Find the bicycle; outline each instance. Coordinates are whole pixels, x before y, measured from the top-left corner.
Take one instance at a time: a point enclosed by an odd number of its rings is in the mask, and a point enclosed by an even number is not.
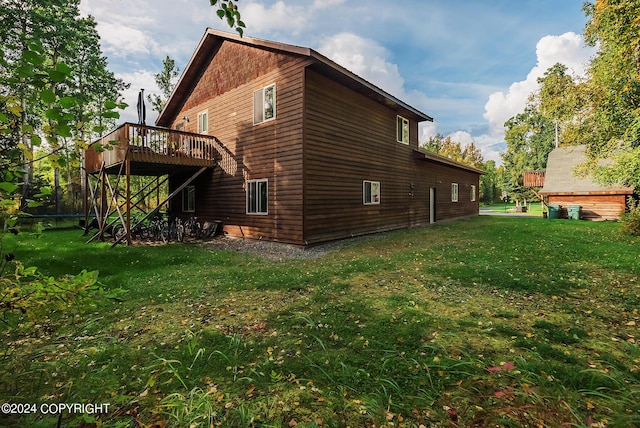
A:
[[[200,224],[195,216],[191,216],[190,218],[185,221],[184,225],[185,235],[197,239],[201,236],[202,232],[202,228]]]

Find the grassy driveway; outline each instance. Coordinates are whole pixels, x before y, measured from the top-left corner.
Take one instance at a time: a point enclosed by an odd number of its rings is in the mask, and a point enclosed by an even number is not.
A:
[[[637,346],[640,296],[640,239],[619,237],[617,224],[485,216],[428,228],[396,232],[348,242],[320,258],[276,261],[236,251],[222,251],[195,244],[108,248],[106,244],[87,244],[77,231],[53,231],[16,245],[15,254],[55,276],[84,269],[100,270],[100,280],[106,289],[126,289],[123,301],[101,300],[35,319],[9,320],[2,328],[4,351],[0,388],[0,402],[110,402],[109,414],[86,416],[63,414],[63,422],[75,427],[91,421],[110,426],[328,426],[461,426],[640,426],[640,351]],[[56,416],[38,415],[4,420],[17,426],[55,426]]]

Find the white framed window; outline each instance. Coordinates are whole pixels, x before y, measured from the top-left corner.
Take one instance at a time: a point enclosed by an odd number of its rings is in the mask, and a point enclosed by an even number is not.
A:
[[[268,179],[261,179],[259,180],[248,180],[246,183],[246,214],[268,215]]]
[[[477,201],[476,200],[476,187],[475,185],[471,185],[470,194],[470,200],[473,202]]]
[[[451,201],[454,202],[458,202],[459,188],[459,187],[458,183],[452,183],[451,186]]]
[[[195,212],[195,186],[190,185],[185,187],[182,191],[182,212]]]
[[[203,134],[207,134],[208,130],[208,111],[204,111],[199,113],[197,118],[198,122],[198,133]]]
[[[405,144],[409,144],[409,120],[401,116],[397,116],[397,141]]]
[[[363,180],[363,205],[371,205],[380,204],[380,188],[381,190],[380,182]]]
[[[275,119],[276,115],[276,85],[272,84],[254,92],[254,116],[253,121],[254,125],[266,122]]]

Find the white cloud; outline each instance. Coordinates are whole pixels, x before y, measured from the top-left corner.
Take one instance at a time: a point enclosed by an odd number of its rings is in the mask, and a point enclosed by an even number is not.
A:
[[[327,39],[319,49],[321,53],[354,73],[400,99],[405,99],[404,80],[399,73],[398,66],[388,61],[389,52],[375,41],[361,37],[351,33],[344,32]]]
[[[502,152],[505,150],[505,144],[502,138],[498,138],[485,134],[478,136],[474,137],[476,147],[480,149],[484,160],[491,160],[495,161],[498,165],[502,164],[502,160],[500,154]]]
[[[263,3],[254,2],[243,4],[241,10],[242,16],[242,20],[250,26],[252,33],[286,29],[294,34],[298,33],[306,27],[308,15],[304,7],[298,6],[288,5],[283,1],[278,1],[270,7],[266,7]]]
[[[143,31],[123,25],[124,24],[109,22],[102,22],[97,25],[97,29],[103,42],[103,47],[106,54],[115,57],[126,57],[130,55],[147,55],[156,50],[157,50],[157,43]]]
[[[147,94],[153,93],[160,94],[160,91],[155,82],[155,78],[154,73],[145,70],[141,70],[129,73],[117,73],[115,77],[123,79],[126,83],[130,83],[130,87],[122,92],[124,102],[129,105],[124,111],[120,112],[121,117],[118,122],[131,122],[138,123],[137,104],[137,100],[140,89],[145,89],[146,117],[146,123],[150,125],[154,124],[158,113],[152,110],[150,104],[146,99]]]
[[[421,122],[419,125],[419,144],[426,143],[430,137],[434,137],[437,133],[437,124],[434,122]]]
[[[313,6],[311,6],[315,9],[322,9],[327,8],[341,4],[345,2],[347,0],[314,0]]]
[[[118,1],[115,8],[113,1],[99,0],[80,0],[80,10],[83,16],[92,15],[98,23],[97,28],[101,38],[101,46],[110,59],[110,63],[117,63],[130,71],[141,64],[150,63],[155,67],[167,54],[182,61],[186,62],[208,24],[221,22],[214,14],[214,9],[200,0],[180,0],[178,5],[175,0],[156,0]]]
[[[460,143],[462,147],[466,146],[472,143],[475,144],[475,139],[474,139],[469,132],[459,130],[455,132],[448,135],[452,141]]]
[[[504,132],[504,122],[517,114],[522,112],[530,95],[538,89],[537,79],[542,76],[547,69],[558,63],[565,64],[575,77],[584,77],[588,61],[594,50],[585,46],[583,36],[571,32],[556,36],[546,36],[540,39],[536,46],[537,64],[529,73],[525,80],[513,83],[507,92],[495,92],[490,95],[485,107],[485,112],[483,116],[489,123],[491,137],[503,138]]]

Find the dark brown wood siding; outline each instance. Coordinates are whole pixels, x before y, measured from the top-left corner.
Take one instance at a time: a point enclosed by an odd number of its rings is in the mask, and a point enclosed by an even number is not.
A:
[[[304,68],[309,59],[250,47],[225,40],[173,122],[172,127],[182,126],[185,131],[197,132],[198,113],[208,111],[208,134],[216,136],[221,142],[216,159],[219,164],[213,173],[197,181],[196,192],[196,215],[202,220],[220,220],[229,234],[299,244],[303,244],[302,225],[302,200],[303,188],[302,165],[302,125]],[[272,84],[276,85],[276,120],[253,125],[253,92]],[[246,215],[245,180],[268,179],[268,215]]]
[[[182,108],[171,121],[171,127],[198,133],[198,115],[206,110],[208,117],[208,134],[216,136],[220,143],[216,147],[216,169],[196,179],[196,215],[202,221],[222,221],[226,232],[235,235],[305,245],[356,235],[429,224],[431,220],[441,220],[478,214],[478,203],[470,201],[471,184],[478,190],[478,173],[430,159],[415,159],[414,152],[418,146],[418,124],[414,113],[382,104],[307,67],[315,60],[306,56],[244,45],[237,42],[223,41],[193,87]],[[276,84],[276,119],[257,125],[253,124],[253,92],[272,84]],[[246,215],[246,181],[268,179],[268,215]],[[363,184],[365,180],[379,182],[381,186],[381,204],[365,205],[363,201]],[[409,119],[409,145],[397,141],[397,115]],[[436,188],[435,219],[430,218],[430,188]],[[451,202],[451,183],[459,184],[459,202]],[[177,199],[171,208],[176,213],[188,218],[191,213],[182,213],[181,199]],[[175,189],[186,176],[173,176],[170,185]]]
[[[418,146],[418,125],[415,120],[361,95],[311,70],[307,70],[305,90],[305,136],[304,159],[305,182],[304,207],[304,241],[309,244],[374,232],[429,224],[429,187],[437,187],[436,220],[478,214],[478,203],[470,201],[470,186],[475,185],[478,190],[478,173],[413,158],[413,152]],[[363,200],[363,184],[364,180],[381,182],[381,201],[379,205],[364,205]],[[397,141],[397,114],[410,119],[410,140],[408,145]],[[458,203],[451,203],[451,182],[459,183],[460,195]]]
[[[435,189],[435,217],[432,222],[436,222],[479,214],[479,174],[474,172],[439,163],[431,160],[419,160],[417,164],[414,179],[416,183],[416,197],[420,215],[429,218],[429,188]],[[452,183],[458,184],[458,198],[457,202],[452,201]],[[475,201],[472,200],[472,186],[475,186]]]

